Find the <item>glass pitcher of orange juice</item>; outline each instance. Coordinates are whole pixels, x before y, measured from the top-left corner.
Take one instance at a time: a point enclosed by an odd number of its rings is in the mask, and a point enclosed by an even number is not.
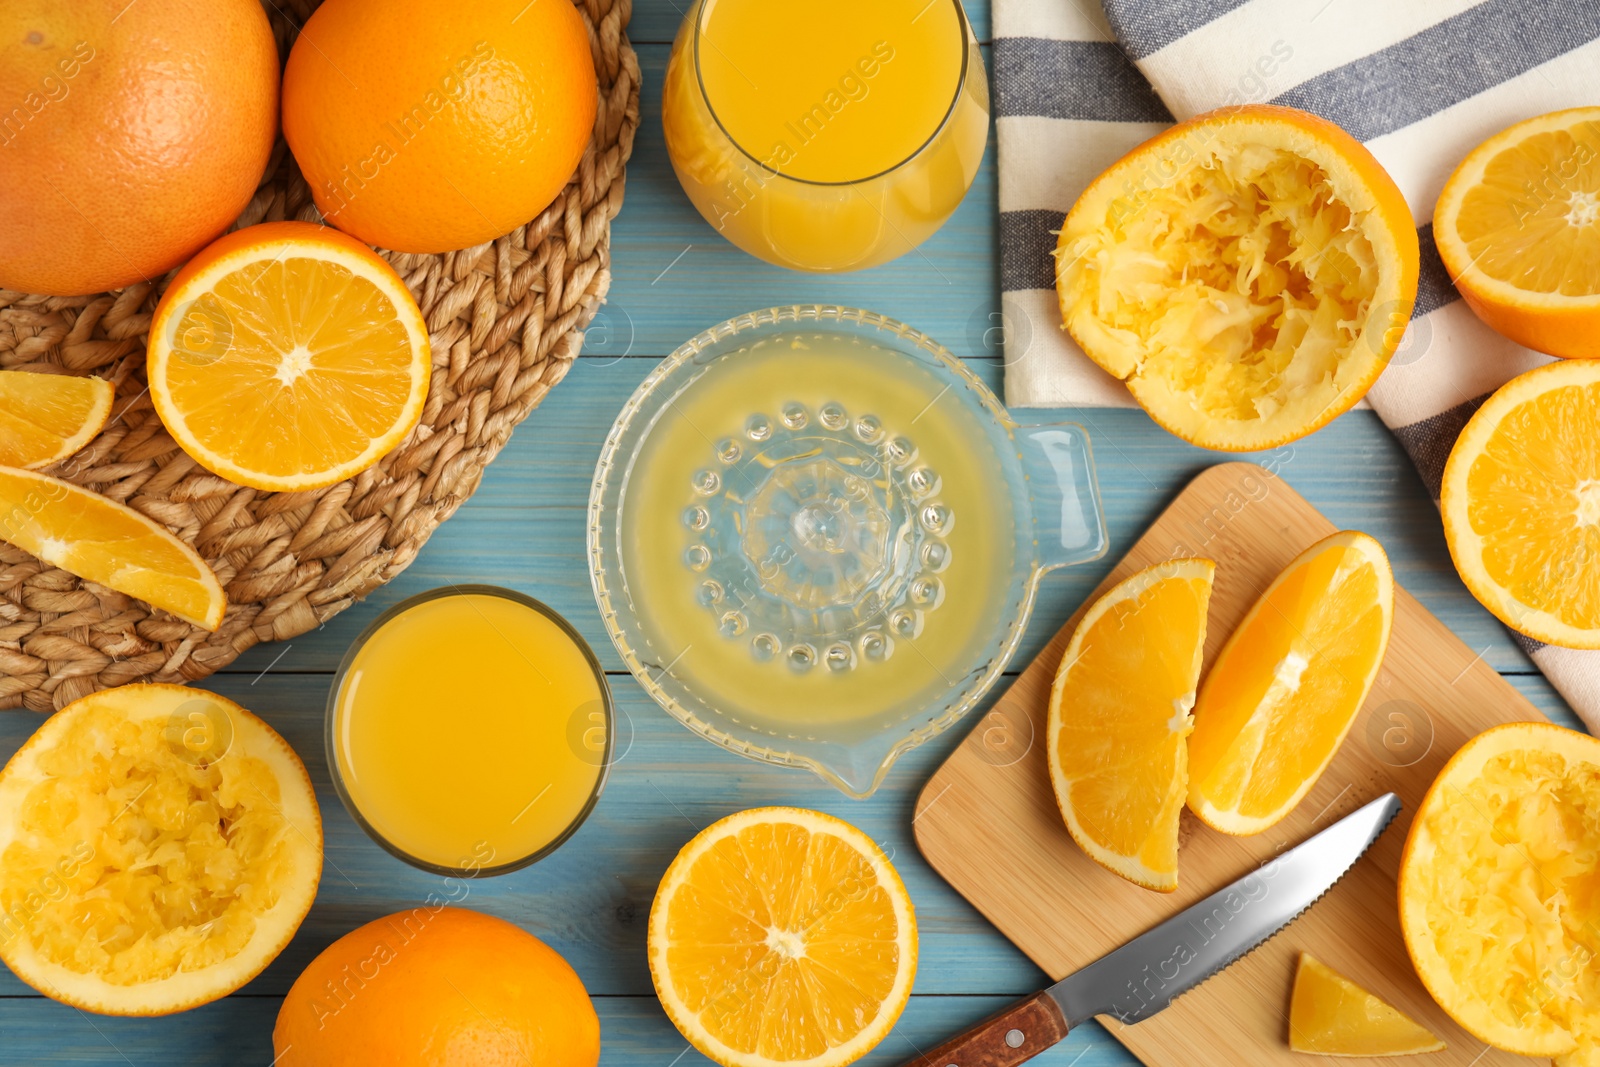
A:
[[[769,262],[800,270],[832,272],[861,269],[891,260],[923,242],[954,212],[976,175],[988,136],[989,92],[977,40],[958,0],[697,0],[685,17],[671,52],[664,89],[663,119],[668,152],[681,184],[701,214],[734,245]]]

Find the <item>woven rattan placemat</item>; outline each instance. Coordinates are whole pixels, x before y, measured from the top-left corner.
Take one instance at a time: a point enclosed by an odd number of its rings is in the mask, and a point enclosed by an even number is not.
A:
[[[394,452],[355,479],[293,495],[239,487],[198,467],[166,434],[147,396],[144,377],[145,335],[164,281],[86,297],[50,297],[0,290],[0,368],[95,373],[116,383],[116,406],[107,427],[86,449],[48,471],[130,505],[193,544],[214,569],[227,592],[230,608],[214,634],[0,543],[0,706],[49,711],[97,689],[138,681],[186,682],[207,677],[259,642],[286,639],[313,629],[406,568],[435,529],[468,498],[512,431],[564,376],[610,283],[610,223],[623,203],[624,171],[638,125],[639,66],[625,33],[632,0],[575,0],[590,25],[601,94],[594,137],[573,180],[537,219],[490,244],[443,255],[385,254],[417,298],[431,334],[433,373],[428,402],[418,426]],[[280,137],[262,184],[237,225],[284,219],[321,220],[306,185]],[[283,57],[318,0],[274,0],[265,4]]]

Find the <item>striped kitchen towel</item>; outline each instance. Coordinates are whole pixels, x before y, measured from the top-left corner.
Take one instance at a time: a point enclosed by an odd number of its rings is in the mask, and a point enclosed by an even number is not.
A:
[[[1007,0],[993,0],[1003,317],[1007,400],[1013,406],[1132,406],[1125,388],[1090,362],[1061,329],[1054,291],[1053,234],[1085,185],[1117,158],[1173,121],[1227,104],[1267,102],[1305,108],[1335,121],[1364,142],[1398,183],[1419,225],[1422,267],[1415,313],[1405,341],[1366,399],[1404,445],[1436,500],[1448,451],[1468,417],[1494,387],[1549,358],[1516,345],[1483,326],[1459,298],[1435,251],[1430,222],[1436,198],[1455,165],[1477,144],[1511,123],[1545,112],[1600,102],[1600,0],[1102,0]],[[1546,647],[1516,635],[1518,641],[1594,732],[1600,732],[1600,653]]]

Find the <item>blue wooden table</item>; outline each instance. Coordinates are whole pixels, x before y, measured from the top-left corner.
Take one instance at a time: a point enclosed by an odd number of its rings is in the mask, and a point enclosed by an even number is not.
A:
[[[654,705],[626,673],[600,625],[584,562],[584,513],[591,474],[605,433],[622,404],[656,360],[703,328],[745,311],[794,302],[835,302],[872,308],[924,330],[964,357],[1000,391],[994,150],[957,215],[923,248],[879,269],[837,278],[804,276],[761,264],[718,239],[679,190],[664,151],[659,121],[661,77],[680,12],[673,0],[638,0],[631,32],[644,69],[643,122],[613,240],[614,287],[571,374],[517,432],[472,499],[437,533],[407,573],[317,632],[252,651],[207,684],[266,718],[295,746],[315,780],[326,829],[325,869],[317,902],[292,945],[258,978],[232,997],[177,1016],[150,1020],[99,1018],[42,998],[0,970],[0,1064],[267,1065],[273,1060],[270,1033],[282,996],[313,955],[354,926],[424,900],[442,881],[394,860],[353,825],[330,786],[320,730],[330,674],[350,640],[385,607],[444,582],[490,582],[515,588],[552,604],[582,631],[610,672],[620,711],[617,765],[597,810],[560,852],[529,869],[472,884],[463,904],[515,921],[561,951],[583,978],[603,1022],[602,1064],[683,1067],[706,1063],[673,1029],[653,995],[645,955],[646,918],[658,880],[681,843],[722,815],[756,805],[785,804],[825,809],[858,825],[882,843],[906,881],[920,918],[921,958],[913,999],[894,1033],[863,1063],[892,1065],[1045,981],[1044,975],[926,866],[911,840],[912,807],[921,784],[964,734],[958,727],[902,760],[872,800],[852,802],[808,774],[741,760],[694,737]],[[1401,582],[1548,715],[1571,726],[1577,720],[1500,627],[1469,595],[1452,570],[1433,505],[1396,442],[1370,412],[1357,411],[1277,454],[1279,473],[1339,525],[1369,531],[1387,547]],[[1026,664],[1188,478],[1222,457],[1187,446],[1132,411],[1076,411],[1094,439],[1112,544],[1106,560],[1050,577],[1016,665]],[[1100,1028],[1090,1024],[1035,1061],[1042,1067],[1124,1065],[1135,1061]],[[10,756],[40,721],[21,711],[0,713],[0,760]],[[987,40],[988,0],[967,0],[975,26]],[[470,730],[471,708],[439,709]]]

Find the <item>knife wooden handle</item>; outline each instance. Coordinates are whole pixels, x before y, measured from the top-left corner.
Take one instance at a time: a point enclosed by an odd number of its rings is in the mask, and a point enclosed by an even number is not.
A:
[[[1042,992],[1011,1005],[953,1038],[907,1062],[905,1067],[1015,1067],[1061,1041],[1068,1034],[1069,1026],[1056,1002],[1046,993]]]

